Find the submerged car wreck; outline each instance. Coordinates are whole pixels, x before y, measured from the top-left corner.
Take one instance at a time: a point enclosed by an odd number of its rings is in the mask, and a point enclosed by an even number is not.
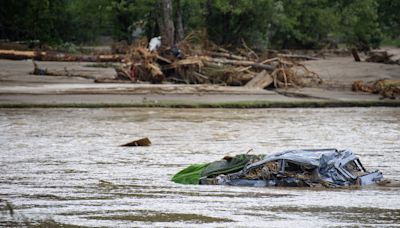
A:
[[[266,156],[267,155],[251,155],[243,154],[232,157],[226,157],[222,160],[204,164],[197,164],[189,166],[175,175],[171,180],[177,183],[188,184],[231,185],[234,186],[245,186],[268,187],[272,186],[291,187],[324,187],[329,188],[355,186],[364,186],[374,184],[380,182],[383,178],[382,173],[377,170],[369,173],[364,167],[357,156],[350,150],[324,149],[316,150],[305,149],[303,150],[291,150]]]

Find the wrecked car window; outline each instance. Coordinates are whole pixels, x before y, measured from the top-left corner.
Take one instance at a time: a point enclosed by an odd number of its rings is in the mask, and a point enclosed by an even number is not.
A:
[[[344,167],[345,169],[353,175],[357,177],[358,176],[363,175],[364,173],[356,162],[357,161],[351,161],[347,163]]]

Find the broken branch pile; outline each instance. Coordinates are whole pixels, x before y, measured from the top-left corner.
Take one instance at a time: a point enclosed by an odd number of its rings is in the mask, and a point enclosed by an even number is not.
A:
[[[194,84],[215,84],[231,86],[245,86],[251,88],[264,88],[271,86],[276,88],[302,86],[308,86],[321,83],[321,78],[315,73],[308,70],[305,66],[294,60],[299,58],[307,59],[307,56],[276,55],[276,57],[260,61],[258,55],[244,44],[244,48],[236,53],[232,53],[224,49],[217,46],[206,39],[199,44],[193,44],[194,36],[189,36],[175,47],[162,49],[158,52],[151,52],[146,48],[147,43],[142,41],[132,46],[124,61],[125,63],[123,67],[116,69],[117,73],[117,80],[145,81],[153,83],[162,83],[166,81],[175,83]]]
[[[391,53],[387,51],[375,50],[377,51],[373,51],[369,52],[368,57],[366,60],[368,62],[382,63],[389,64],[399,64],[400,66],[400,54],[396,53]]]
[[[397,97],[395,96],[400,96],[400,80],[380,79],[382,80],[373,81],[365,83],[362,81],[355,81],[352,85],[352,89],[354,92],[358,92],[358,91],[371,93],[375,94],[379,94],[383,97],[381,98],[387,98],[394,99]]]

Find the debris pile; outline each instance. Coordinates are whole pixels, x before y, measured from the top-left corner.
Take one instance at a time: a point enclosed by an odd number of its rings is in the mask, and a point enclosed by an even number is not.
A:
[[[400,96],[400,80],[382,79],[380,80],[368,82],[358,81],[353,82],[352,86],[352,90],[355,92],[361,91],[362,92],[366,92],[376,94],[380,94],[383,98],[387,98],[394,99],[399,96]]]
[[[308,60],[311,58],[306,56],[274,53],[264,60],[260,60],[259,56],[243,42],[243,48],[239,49],[233,53],[214,44],[205,38],[201,39],[193,34],[191,34],[175,46],[167,48],[163,47],[156,52],[148,50],[146,41],[142,40],[131,46],[130,50],[126,56],[123,66],[116,69],[117,75],[116,80],[128,80],[134,82],[139,82],[162,83],[166,82],[188,84],[214,84],[230,86],[244,86],[252,88],[264,88],[271,86],[277,88],[303,86],[310,86],[318,84],[322,82],[321,78],[315,73],[310,71],[303,65],[296,61],[301,60]]]
[[[367,62],[371,62],[389,64],[399,64],[400,66],[400,54],[392,53],[391,53],[388,51],[377,50],[369,52],[368,57],[366,60]]]

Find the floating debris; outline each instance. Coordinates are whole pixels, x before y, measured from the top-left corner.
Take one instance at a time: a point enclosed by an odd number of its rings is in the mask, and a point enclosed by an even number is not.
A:
[[[266,187],[278,186],[283,187],[323,187],[328,188],[343,187],[364,186],[378,183],[383,180],[383,175],[380,171],[369,172],[365,169],[358,157],[354,155],[352,151],[348,150],[324,149],[318,150],[292,150],[274,154],[268,156],[264,155],[248,155],[244,154],[209,163],[192,165],[176,174],[171,180],[177,183],[188,184],[201,184],[222,185],[243,186]]]
[[[138,139],[140,140],[135,140],[131,142],[121,145],[121,147],[132,147],[145,146],[149,146],[151,145],[151,141],[146,137],[147,138]]]

